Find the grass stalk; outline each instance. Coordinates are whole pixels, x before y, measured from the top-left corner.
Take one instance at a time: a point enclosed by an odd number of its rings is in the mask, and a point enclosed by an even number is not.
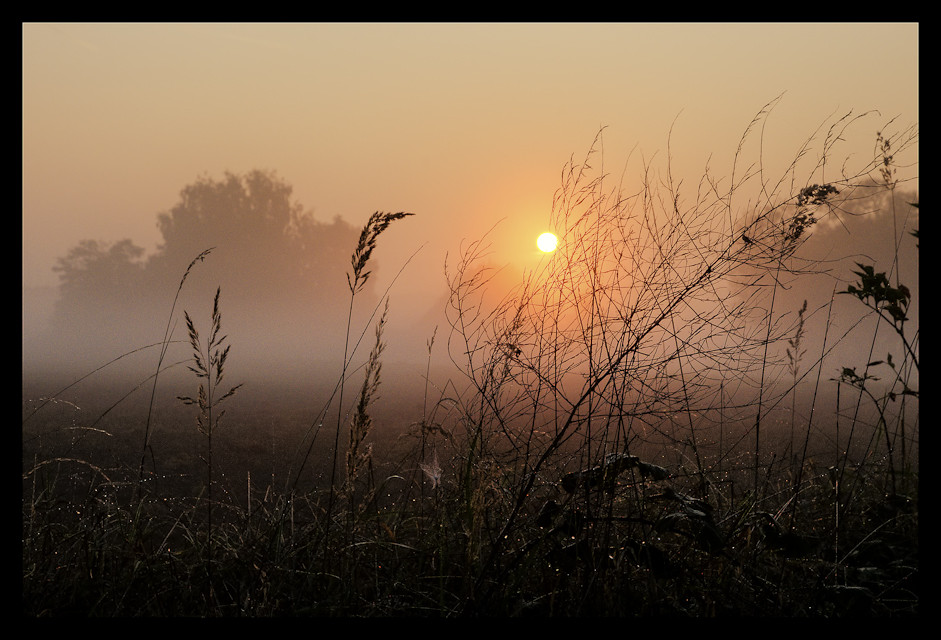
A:
[[[333,447],[330,482],[330,490],[325,520],[327,528],[331,526],[336,489],[336,476],[338,467],[340,435],[342,429],[344,392],[350,357],[350,337],[352,326],[354,302],[357,294],[363,290],[371,274],[367,269],[371,255],[377,245],[377,239],[388,227],[393,222],[414,214],[405,212],[387,213],[378,211],[371,215],[361,232],[359,240],[351,258],[352,274],[348,273],[347,278],[350,294],[345,336],[343,361],[339,382],[338,415]],[[323,547],[325,566],[328,566],[328,544]]]
[[[206,547],[206,561],[207,585],[206,600],[208,613],[214,611],[213,568],[212,554],[214,529],[213,524],[213,438],[225,411],[221,410],[214,414],[220,404],[235,394],[242,384],[236,385],[220,395],[218,389],[224,377],[226,361],[231,347],[226,342],[227,336],[221,334],[222,319],[220,303],[221,286],[214,296],[209,337],[203,345],[198,331],[188,312],[184,312],[192,353],[193,363],[188,369],[201,381],[198,385],[196,397],[188,396],[177,396],[184,405],[195,405],[198,410],[196,418],[197,431],[206,438],[206,452],[202,459],[206,469],[206,480],[205,484],[207,524]]]
[[[199,253],[190,263],[182,275],[173,299],[170,310],[163,340],[161,344],[156,370],[154,375],[147,415],[140,459],[138,478],[138,499],[142,488],[146,453],[150,448],[150,442],[155,398],[159,372],[171,341],[172,330],[171,326],[177,303],[185,282],[194,266],[199,262],[203,262],[208,255],[213,251],[214,246]]]

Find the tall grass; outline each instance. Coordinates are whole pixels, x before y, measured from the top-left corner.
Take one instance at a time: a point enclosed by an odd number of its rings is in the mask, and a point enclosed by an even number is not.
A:
[[[487,236],[469,243],[444,267],[449,286],[447,347],[456,375],[435,382],[430,364],[436,333],[427,341],[429,367],[415,385],[422,413],[411,427],[389,435],[379,407],[390,300],[384,294],[358,339],[352,312],[369,278],[371,255],[388,224],[412,214],[373,214],[352,253],[345,351],[333,393],[305,432],[288,434],[297,450],[279,485],[214,472],[218,452],[254,444],[224,440],[219,405],[239,387],[220,392],[229,346],[222,332],[220,290],[216,291],[206,340],[185,311],[197,393],[182,400],[196,409],[206,480],[181,488],[140,492],[144,475],[120,464],[101,465],[92,449],[63,456],[71,431],[52,429],[23,447],[24,608],[29,615],[331,615],[335,616],[636,615],[906,616],[919,612],[917,549],[917,405],[918,337],[906,325],[912,291],[866,264],[844,294],[859,301],[860,319],[840,336],[829,330],[835,298],[817,310],[777,308],[787,286],[825,266],[802,260],[801,247],[815,227],[867,189],[869,174],[884,175],[883,189],[894,192],[887,158],[917,140],[911,129],[880,137],[876,156],[853,171],[832,174],[834,149],[860,119],[850,114],[823,125],[778,177],[745,158],[774,108],[772,102],[750,123],[738,146],[728,182],[707,171],[698,184],[688,185],[644,161],[632,189],[605,174],[603,130],[582,160],[565,164],[549,221],[562,243],[510,291],[497,290],[487,267]],[[847,362],[833,381],[831,354],[867,316],[892,329],[900,347],[892,357],[868,357],[865,369]],[[805,347],[806,332],[826,310],[820,352]],[[832,415],[816,394],[831,382],[838,393]],[[798,388],[810,390],[810,413],[801,417],[796,400]],[[330,482],[300,482],[312,462]],[[789,422],[778,428],[768,417],[789,406]],[[365,358],[356,354],[370,327],[375,338]],[[360,379],[355,401],[346,406],[345,387]],[[865,421],[860,398],[875,408],[876,423]],[[848,390],[857,394],[849,414],[841,404]],[[45,414],[30,412],[24,420],[24,432]],[[247,488],[247,499],[235,499],[236,482]],[[336,417],[332,437],[316,437]]]
[[[350,296],[346,335],[344,343],[343,368],[340,377],[339,408],[333,450],[333,460],[331,470],[331,488],[336,487],[336,475],[338,464],[340,435],[342,427],[344,391],[349,363],[350,334],[355,297],[365,286],[371,274],[367,269],[371,255],[377,244],[378,237],[392,222],[415,214],[402,212],[394,213],[376,212],[369,219],[361,232],[360,238],[351,258],[352,274],[347,274]],[[370,375],[378,375],[378,353],[374,352],[376,356],[375,362],[371,357],[370,362],[373,368],[367,371],[367,379],[364,384],[362,397],[368,402],[370,394]],[[330,523],[332,512],[334,491],[331,490],[326,519]],[[351,445],[358,438],[352,433],[356,428],[363,429],[366,425],[360,424],[351,428]],[[365,415],[365,406],[361,405],[357,414],[362,420]],[[380,333],[377,337],[377,351],[381,351]],[[355,473],[355,463],[348,465],[348,470]],[[384,324],[385,315],[379,325]]]
[[[810,148],[806,145],[780,178],[770,179],[759,162],[726,187],[707,174],[698,186],[685,190],[644,165],[642,187],[626,194],[601,171],[591,171],[601,145],[598,139],[584,162],[567,164],[550,225],[562,239],[560,249],[510,295],[490,310],[483,309],[483,273],[472,266],[482,255],[481,245],[472,245],[452,272],[451,321],[458,338],[455,349],[473,389],[464,408],[468,428],[463,485],[467,512],[476,512],[472,499],[485,487],[498,486],[509,499],[501,515],[489,508],[493,529],[483,526],[477,546],[489,548],[477,564],[472,606],[487,608],[505,592],[502,579],[492,589],[486,585],[504,561],[517,566],[535,547],[514,543],[527,520],[539,512],[539,502],[554,498],[564,467],[607,470],[610,461],[667,452],[675,469],[674,480],[692,489],[696,498],[726,507],[722,517],[733,526],[722,532],[721,548],[770,513],[774,523],[789,504],[793,512],[804,497],[803,463],[796,473],[796,485],[782,506],[767,507],[781,498],[775,477],[776,449],[762,438],[768,414],[786,397],[779,383],[788,363],[797,386],[796,358],[784,363],[772,357],[776,346],[802,330],[802,312],[795,327],[784,323],[774,304],[784,278],[804,276],[814,266],[800,263],[798,252],[809,228],[851,196],[876,163],[826,183],[819,183],[830,147],[856,119],[846,115],[828,128],[819,161],[806,170],[800,161]],[[587,489],[569,508],[590,521],[619,512],[643,513],[649,500],[637,485],[623,500]],[[752,427],[708,460],[703,448],[718,409],[752,417]],[[749,434],[753,439],[751,493],[740,494],[743,477],[713,471],[736,454]],[[695,528],[695,536],[709,536],[720,530],[711,516],[692,523],[688,513],[674,522]],[[605,526],[591,527],[591,547],[609,538],[614,520],[601,518]],[[750,189],[755,198],[737,218],[729,217],[733,201]],[[735,404],[728,406],[715,392],[732,388]],[[763,109],[748,131],[761,127],[773,104]],[[717,538],[697,540],[714,549]],[[649,526],[642,539],[651,541]]]
[[[185,404],[197,406],[196,426],[199,433],[205,437],[206,444],[202,460],[206,468],[206,506],[208,534],[206,538],[206,553],[207,583],[206,603],[211,607],[215,599],[212,584],[213,478],[213,437],[225,412],[218,409],[219,405],[238,391],[242,384],[235,385],[220,395],[219,388],[224,376],[226,362],[231,345],[225,343],[227,336],[221,334],[221,319],[220,300],[221,288],[217,288],[213,303],[210,333],[204,345],[195,324],[187,312],[184,313],[194,363],[188,368],[199,380],[196,397],[188,396],[177,397]]]
[[[150,447],[150,441],[155,399],[159,373],[169,347],[175,311],[179,296],[190,273],[196,264],[204,261],[214,248],[210,248],[203,251],[192,260],[185,270],[177,287],[170,310],[163,340],[161,344],[157,367],[153,379],[142,448],[139,468],[138,481],[139,491],[143,481],[146,454]]]

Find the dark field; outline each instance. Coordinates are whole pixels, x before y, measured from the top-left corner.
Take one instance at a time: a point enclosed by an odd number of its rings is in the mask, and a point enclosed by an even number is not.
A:
[[[647,465],[619,472],[610,485],[566,491],[565,475],[584,468],[585,441],[570,441],[544,469],[497,556],[488,559],[515,504],[513,460],[520,453],[494,447],[490,454],[500,473],[484,464],[468,477],[467,431],[441,401],[434,416],[443,430],[422,439],[422,414],[430,419],[437,396],[398,383],[390,363],[387,383],[373,406],[372,460],[362,494],[339,489],[333,511],[334,532],[326,526],[336,414],[328,412],[319,431],[313,422],[333,388],[328,384],[281,383],[246,388],[232,398],[213,444],[213,521],[207,522],[205,443],[196,428],[194,409],[174,399],[185,379],[162,382],[142,482],[137,477],[150,394],[147,386],[113,406],[132,386],[117,380],[82,382],[29,418],[23,430],[24,609],[28,615],[353,615],[357,616],[548,615],[669,615],[904,616],[917,614],[917,467],[898,472],[897,481],[908,489],[890,494],[884,456],[873,455],[866,439],[838,433],[839,420],[815,429],[806,453],[791,446],[791,412],[777,409],[766,420],[766,453],[759,457],[757,493],[749,424],[698,424],[696,444],[667,426],[635,439],[631,452]],[[24,379],[24,418],[31,412],[56,384]],[[432,448],[441,467],[439,487],[419,465],[430,462]],[[315,432],[309,461],[295,474]],[[657,467],[667,475],[639,473]],[[855,443],[851,453],[836,443]],[[548,518],[547,505],[559,512]]]

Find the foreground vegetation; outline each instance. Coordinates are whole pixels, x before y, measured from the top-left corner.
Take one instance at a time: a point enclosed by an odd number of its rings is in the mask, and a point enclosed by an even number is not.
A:
[[[801,176],[804,148],[782,178],[769,182],[760,165],[740,166],[746,143],[770,111],[770,104],[746,130],[728,184],[707,174],[691,196],[666,177],[648,176],[640,193],[626,194],[592,169],[595,146],[583,162],[566,165],[550,222],[563,245],[509,293],[489,290],[485,239],[469,245],[447,270],[450,286],[448,351],[460,375],[433,386],[430,373],[412,387],[423,390],[409,428],[393,434],[377,429],[373,409],[381,387],[387,305],[374,309],[374,322],[364,331],[352,325],[357,296],[368,279],[371,253],[384,229],[412,214],[374,214],[363,230],[350,262],[347,346],[334,392],[312,421],[292,421],[266,444],[250,438],[224,414],[242,390],[226,378],[226,363],[239,353],[223,334],[224,292],[218,289],[205,327],[198,314],[184,313],[197,392],[178,399],[158,458],[152,417],[172,333],[168,322],[155,373],[142,383],[151,395],[141,428],[121,433],[120,404],[105,406],[94,420],[73,424],[65,391],[24,404],[23,608],[29,616],[583,616],[909,616],[919,613],[918,500],[918,333],[911,330],[911,291],[879,265],[862,264],[843,294],[856,301],[861,318],[875,318],[873,345],[890,329],[889,355],[824,367],[827,356],[846,336],[826,336],[815,354],[808,351],[804,323],[833,309],[778,308],[780,290],[821,265],[801,263],[799,249],[814,225],[880,190],[895,195],[893,156],[916,140],[911,130],[879,138],[877,157],[854,172],[823,181],[824,161],[856,118],[843,117],[822,130],[819,160]],[[178,288],[213,252],[207,249],[185,269]],[[816,401],[825,388],[837,390],[832,406]]]

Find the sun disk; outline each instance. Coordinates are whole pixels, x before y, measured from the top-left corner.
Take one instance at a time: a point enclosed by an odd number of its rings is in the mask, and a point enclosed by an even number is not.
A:
[[[540,235],[537,240],[537,245],[540,250],[547,253],[554,251],[557,247],[558,243],[557,237],[553,233],[547,232]]]

